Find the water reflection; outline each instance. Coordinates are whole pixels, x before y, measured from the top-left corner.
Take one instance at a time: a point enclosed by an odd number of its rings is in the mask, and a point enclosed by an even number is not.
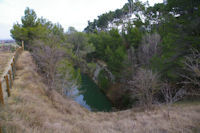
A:
[[[74,100],[82,106],[86,108],[91,111],[110,111],[112,107],[111,103],[110,102],[107,98],[100,90],[100,89],[87,75],[83,74],[82,75],[81,87],[79,88],[75,87],[71,93],[73,95],[77,95],[74,98]]]

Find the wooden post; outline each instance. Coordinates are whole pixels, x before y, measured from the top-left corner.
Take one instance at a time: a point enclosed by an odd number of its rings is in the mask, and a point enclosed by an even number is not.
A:
[[[12,61],[11,65],[12,73],[12,78],[14,81],[14,65]]]
[[[4,133],[3,132],[0,124],[0,133]]]
[[[16,63],[15,60],[15,56],[13,59],[13,67],[14,65],[13,69],[14,68]],[[15,74],[15,71],[14,72]]]
[[[3,93],[2,84],[0,80],[0,103],[3,104],[4,104],[4,100]]]
[[[10,90],[8,78],[8,75],[7,75],[4,77],[6,81],[7,91],[8,97],[10,97]]]
[[[22,48],[24,52],[24,41],[22,41]]]
[[[10,84],[10,88],[12,88],[13,83],[11,74],[11,70],[9,70],[9,74]]]
[[[13,81],[15,77],[15,71],[16,73],[15,67],[15,63],[16,65],[15,60],[15,56],[13,59]]]
[[[15,58],[13,58],[13,62],[15,65]]]

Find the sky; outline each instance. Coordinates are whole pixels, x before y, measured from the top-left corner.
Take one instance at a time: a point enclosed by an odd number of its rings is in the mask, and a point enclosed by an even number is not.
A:
[[[71,26],[75,27],[77,30],[81,31],[87,26],[88,20],[92,21],[100,15],[111,10],[112,11],[113,11],[118,8],[122,8],[123,6],[128,0],[0,0],[0,40],[3,39],[11,39],[10,33],[10,29],[12,29],[13,24],[17,23],[17,22],[21,23],[21,17],[24,16],[24,11],[26,7],[33,9],[36,13],[38,17],[42,17],[47,19],[53,22],[54,23],[60,23],[66,31],[70,25]],[[152,4],[157,3],[164,1],[162,0],[149,0],[150,5],[154,5]],[[147,0],[143,0],[144,3]]]

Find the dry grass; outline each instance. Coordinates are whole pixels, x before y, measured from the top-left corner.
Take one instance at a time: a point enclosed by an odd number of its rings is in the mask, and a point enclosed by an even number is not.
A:
[[[0,51],[0,78],[2,76],[3,72],[4,72],[6,67],[7,67],[10,60],[14,54],[15,53],[8,52],[4,52]]]
[[[166,115],[167,111],[166,107],[157,108],[151,111],[142,111],[139,109],[132,109],[124,111],[108,113],[100,112],[97,113],[88,111],[70,99],[64,98],[59,94],[54,91],[47,93],[45,92],[46,86],[41,82],[42,78],[38,75],[36,71],[36,67],[32,60],[31,55],[27,52],[23,52],[19,59],[17,63],[17,69],[16,78],[14,82],[14,87],[11,91],[11,97],[6,101],[6,105],[0,109],[0,122],[3,132],[4,133],[23,133],[21,132],[28,133],[169,133],[187,133],[194,132],[198,133],[200,130],[200,103],[193,105],[188,104],[183,106],[174,106],[169,109],[169,116]]]

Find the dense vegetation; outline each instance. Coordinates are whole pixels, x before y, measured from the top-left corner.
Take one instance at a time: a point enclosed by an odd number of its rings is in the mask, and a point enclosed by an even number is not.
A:
[[[78,84],[80,77],[80,72],[86,73],[91,76],[95,80],[106,94],[110,88],[114,88],[114,90],[122,92],[116,101],[112,102],[119,108],[126,108],[135,105],[143,105],[149,107],[154,103],[161,102],[173,103],[181,99],[185,96],[190,97],[199,96],[200,92],[200,44],[200,0],[169,0],[165,3],[156,4],[151,7],[147,3],[143,3],[137,0],[130,0],[120,9],[102,14],[92,22],[88,21],[88,25],[83,32],[78,32],[75,28],[71,27],[65,33],[61,25],[52,23],[43,18],[37,18],[35,11],[28,8],[25,11],[25,16],[21,18],[22,24],[15,24],[11,32],[13,38],[18,42],[24,40],[26,48],[31,51],[41,71],[45,76],[50,89],[56,89],[61,90],[66,94],[74,84]],[[63,89],[66,85],[69,89]]]

